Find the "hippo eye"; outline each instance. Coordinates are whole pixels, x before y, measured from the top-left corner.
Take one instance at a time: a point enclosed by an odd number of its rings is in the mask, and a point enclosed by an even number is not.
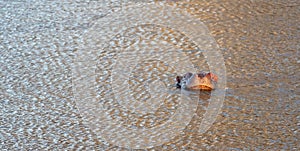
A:
[[[185,74],[184,77],[185,78],[190,78],[193,74],[189,72]]]

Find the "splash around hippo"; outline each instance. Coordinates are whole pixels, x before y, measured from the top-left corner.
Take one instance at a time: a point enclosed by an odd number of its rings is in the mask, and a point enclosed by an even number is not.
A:
[[[216,88],[216,86],[218,79],[217,75],[214,74],[209,72],[208,73],[204,72],[196,73],[191,73],[189,72],[185,74],[186,75],[176,77],[177,84],[176,85],[177,88],[181,88],[193,90],[203,90],[210,91]]]

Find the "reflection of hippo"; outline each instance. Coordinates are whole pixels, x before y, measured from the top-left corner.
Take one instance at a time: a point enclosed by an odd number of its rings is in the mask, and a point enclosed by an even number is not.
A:
[[[182,88],[181,87],[186,89],[201,90],[210,90],[215,89],[215,86],[218,80],[218,77],[215,75],[211,73],[207,73],[201,72],[199,73],[187,73],[183,76],[178,76],[176,77],[177,85],[178,88]]]

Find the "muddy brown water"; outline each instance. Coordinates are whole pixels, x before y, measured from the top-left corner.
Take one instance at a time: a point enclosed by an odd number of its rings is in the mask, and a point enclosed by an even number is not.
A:
[[[155,2],[160,5],[168,5],[185,10],[205,24],[218,45],[225,61],[227,82],[225,98],[221,110],[212,126],[204,134],[193,130],[202,119],[193,117],[183,132],[164,144],[148,148],[150,150],[300,150],[300,100],[299,93],[300,62],[299,58],[300,20],[300,1],[262,1],[258,0],[250,1],[193,1],[181,1]],[[105,18],[108,14],[120,11],[125,7],[136,3],[136,1],[59,1],[8,1],[0,0],[0,102],[0,150],[129,150],[131,149],[116,146],[95,133],[88,125],[84,124],[84,117],[79,111],[72,87],[72,64],[76,58],[76,52],[84,46],[82,38],[98,19]],[[112,120],[117,120],[134,129],[155,127],[167,121],[176,111],[179,102],[177,92],[173,85],[175,75],[173,66],[164,63],[160,57],[156,59],[150,59],[134,67],[131,73],[132,78],[129,82],[130,87],[121,92],[124,96],[128,95],[142,103],[151,104],[151,99],[166,98],[160,106],[153,112],[143,115],[125,108],[117,102],[106,100],[102,102]],[[135,41],[130,47],[143,51],[146,43],[167,41],[171,44],[181,43],[181,50],[191,53],[191,60],[199,70],[209,70],[205,58],[193,43],[188,41],[178,32],[156,25],[145,25],[135,28],[129,28],[128,33],[138,33],[143,37]],[[96,65],[97,79],[102,89],[97,86],[97,99],[109,94],[110,84],[108,79],[111,62],[105,62],[104,56],[109,56],[114,54],[113,48],[106,47],[103,53],[96,57],[104,62]],[[196,115],[203,115],[209,102],[210,92],[201,92]],[[165,96],[154,95],[155,92],[162,91],[161,84],[173,92]],[[126,33],[110,40],[113,47],[122,41],[122,36],[126,37]],[[164,52],[175,58],[171,50]],[[148,30],[152,32],[142,32]]]

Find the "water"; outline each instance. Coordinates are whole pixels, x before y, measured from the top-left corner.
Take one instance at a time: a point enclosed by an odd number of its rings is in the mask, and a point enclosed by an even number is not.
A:
[[[212,126],[203,133],[198,131],[201,121],[209,106],[211,97],[218,91],[212,93],[204,92],[192,95],[192,99],[200,97],[196,105],[197,109],[182,131],[174,131],[174,138],[162,144],[148,149],[161,150],[259,150],[267,149],[272,150],[299,150],[300,107],[299,90],[299,10],[300,3],[296,1],[251,1],[247,2],[231,1],[211,1],[207,2],[193,1],[179,1],[162,4],[186,10],[204,23],[219,46],[225,62],[227,83],[226,94],[223,105]],[[74,69],[72,65],[79,58],[78,54],[87,43],[97,41],[93,39],[85,39],[88,32],[96,26],[97,21],[130,6],[136,1],[109,2],[83,1],[30,1],[26,2],[18,1],[0,1],[0,26],[1,30],[0,39],[0,73],[1,77],[0,110],[0,150],[71,150],[75,149],[90,150],[131,150],[127,148],[118,147],[97,132],[107,133],[111,130],[93,129],[85,122],[91,120],[97,120],[97,117],[86,117],[79,106],[74,89]],[[104,51],[95,56],[98,61],[95,67],[97,84],[95,86],[95,94],[90,94],[98,99],[104,107],[111,118],[132,129],[153,128],[163,124],[174,115],[179,119],[186,117],[184,113],[176,114],[181,104],[179,91],[172,87],[176,73],[176,67],[181,65],[179,53],[173,53],[179,50],[187,52],[188,56],[196,69],[209,71],[209,66],[201,49],[178,31],[161,26],[150,24],[131,28],[112,39]],[[133,112],[126,99],[113,100],[110,96],[112,92],[108,75],[123,82],[121,72],[110,70],[113,57],[117,55],[115,46],[119,44],[125,44],[127,50],[138,50],[145,58],[154,57],[133,68],[130,74],[129,87],[125,89],[120,86],[120,98],[130,95],[136,100],[136,106],[145,105]],[[162,53],[151,55],[147,53],[158,45]],[[127,54],[120,57],[130,58],[125,64],[130,64],[134,56]],[[176,44],[181,46],[180,50],[173,48]],[[121,143],[122,136],[112,136],[112,138],[119,138]],[[140,38],[129,36],[138,33]],[[88,65],[84,73],[89,73]],[[164,58],[169,64],[161,62]],[[162,42],[165,36],[167,43]],[[79,80],[83,72],[78,75]]]

